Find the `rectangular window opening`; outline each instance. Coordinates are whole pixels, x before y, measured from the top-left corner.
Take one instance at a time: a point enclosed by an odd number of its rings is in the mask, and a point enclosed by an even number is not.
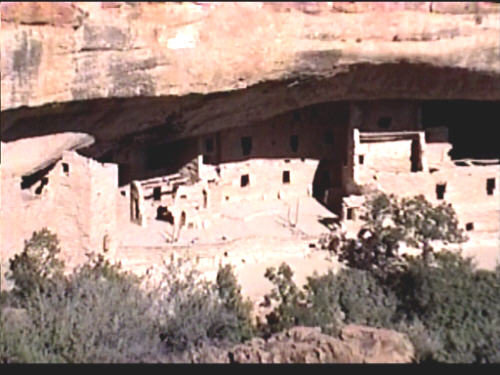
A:
[[[437,184],[436,187],[436,191],[437,199],[440,200],[444,199],[444,195],[446,190],[446,184]]]
[[[247,174],[243,175],[242,175],[240,179],[240,185],[241,187],[245,187],[249,185],[250,181],[249,179],[249,175]]]
[[[161,200],[161,187],[155,187],[153,190],[153,198],[156,202],[157,201]]]
[[[68,163],[62,163],[62,168],[65,175],[69,176],[69,167]]]
[[[282,178],[283,185],[284,184],[289,184],[290,182],[290,171],[283,171]]]
[[[354,218],[354,210],[351,206],[350,208],[347,208],[347,220],[353,220]]]
[[[358,156],[359,160],[359,164],[362,165],[364,164],[364,155],[360,155]]]
[[[494,191],[496,187],[495,180],[495,178],[488,178],[487,181],[486,187],[488,196],[489,195],[493,195]]]
[[[244,156],[250,155],[252,147],[252,138],[247,136],[241,138],[241,143],[242,151]]]

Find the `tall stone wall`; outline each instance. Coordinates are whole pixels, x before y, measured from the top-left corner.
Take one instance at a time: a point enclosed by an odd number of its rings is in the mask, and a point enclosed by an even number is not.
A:
[[[112,249],[116,218],[117,178],[117,169],[115,165],[103,165],[72,152],[64,152],[63,156],[42,179],[46,179],[46,183],[42,188],[39,181],[30,188],[21,188],[22,178],[2,175],[1,204],[0,215],[1,229],[2,273],[8,268],[8,260],[23,249],[25,239],[29,239],[33,232],[46,227],[58,236],[62,251],[61,257],[70,268],[85,260],[85,254],[90,251],[102,250],[105,233],[112,237],[107,246]]]
[[[89,246],[96,251],[114,252],[119,240],[116,236],[117,214],[117,201],[119,192],[117,188],[118,178],[118,167],[114,164],[102,164],[88,158],[88,166],[90,177],[91,186],[89,207],[91,216],[90,221],[90,228],[91,234]]]

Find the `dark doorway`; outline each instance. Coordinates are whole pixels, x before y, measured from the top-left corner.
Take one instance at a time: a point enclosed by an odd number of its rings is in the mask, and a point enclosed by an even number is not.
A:
[[[289,184],[290,182],[290,171],[283,171],[282,178],[282,183],[285,184]]]
[[[488,178],[487,181],[486,187],[487,191],[487,195],[493,195],[496,186],[495,185],[495,178]]]
[[[437,184],[436,187],[436,191],[437,199],[440,200],[444,199],[444,195],[446,190],[446,184]]]
[[[157,214],[156,219],[161,221],[165,221],[171,224],[174,224],[174,219],[172,213],[169,211],[168,211],[167,207],[161,206],[160,205],[157,209]]]
[[[69,176],[69,165],[66,163],[62,163],[62,165],[63,173],[68,176]]]
[[[421,159],[421,146],[419,141],[415,139],[411,141],[411,154],[410,158],[411,164],[411,172],[416,172],[424,170],[422,164]]]
[[[155,187],[153,190],[153,198],[156,202],[157,201],[161,200],[161,187]]]
[[[249,175],[247,174],[243,175],[242,174],[240,181],[240,185],[241,187],[245,187],[249,185]]]
[[[347,208],[347,220],[353,220],[354,218],[354,210],[351,206],[350,208]]]
[[[364,155],[360,155],[358,156],[359,164],[362,165],[364,164]]]
[[[125,185],[129,183],[131,179],[131,168],[129,164],[119,164],[118,169],[118,173],[119,185],[120,187]]]
[[[138,199],[134,198],[132,200],[132,210],[133,220],[139,220],[140,213],[139,208],[139,204]]]

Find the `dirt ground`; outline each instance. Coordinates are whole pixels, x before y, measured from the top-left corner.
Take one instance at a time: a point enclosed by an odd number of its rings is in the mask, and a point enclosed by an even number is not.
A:
[[[312,246],[317,240],[321,233],[327,233],[329,229],[318,220],[336,217],[311,197],[301,199],[297,226],[293,228],[287,223],[288,203],[284,201],[250,202],[238,202],[237,208],[230,206],[218,217],[213,219],[209,228],[204,230],[191,229],[183,231],[178,242],[174,244],[166,243],[166,237],[163,233],[170,230],[167,223],[154,220],[148,221],[148,227],[142,228],[129,222],[127,215],[121,215],[123,234],[121,246],[116,253],[116,259],[121,261],[124,268],[142,274],[154,264],[157,270],[164,260],[168,260],[173,254],[197,260],[197,268],[210,280],[214,280],[219,265],[232,264],[244,295],[253,301],[257,315],[262,316],[266,309],[260,306],[264,295],[270,292],[272,285],[264,276],[267,267],[277,267],[284,261],[294,270],[294,280],[299,285],[303,285],[314,272],[321,274],[340,268],[340,264],[325,251]],[[468,233],[470,240],[462,246],[464,255],[473,256],[480,268],[493,269],[500,258],[499,231],[498,225]],[[482,218],[499,223],[500,210],[491,207]],[[349,234],[354,236],[359,228],[359,223],[347,222],[346,228]],[[128,200],[124,197],[120,204],[123,210],[128,210]]]

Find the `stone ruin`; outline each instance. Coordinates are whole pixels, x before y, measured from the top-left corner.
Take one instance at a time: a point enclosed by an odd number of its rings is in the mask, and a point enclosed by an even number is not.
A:
[[[188,3],[118,3],[108,7],[98,3],[16,3],[1,3],[1,86],[2,162],[0,219],[2,223],[2,265],[23,246],[23,240],[44,225],[58,233],[68,261],[75,263],[89,250],[118,249],[117,225],[124,215],[139,228],[157,221],[171,225],[173,240],[186,228],[209,228],[213,216],[229,205],[238,209],[239,202],[295,201],[312,197],[345,222],[356,221],[364,192],[377,189],[400,195],[424,194],[431,201],[452,203],[471,232],[497,232],[498,166],[494,116],[498,111],[500,72],[498,40],[500,10],[497,4],[446,3],[316,3],[200,6]],[[56,144],[53,137],[76,133],[86,135],[76,142]],[[126,200],[126,214],[117,208]]]

